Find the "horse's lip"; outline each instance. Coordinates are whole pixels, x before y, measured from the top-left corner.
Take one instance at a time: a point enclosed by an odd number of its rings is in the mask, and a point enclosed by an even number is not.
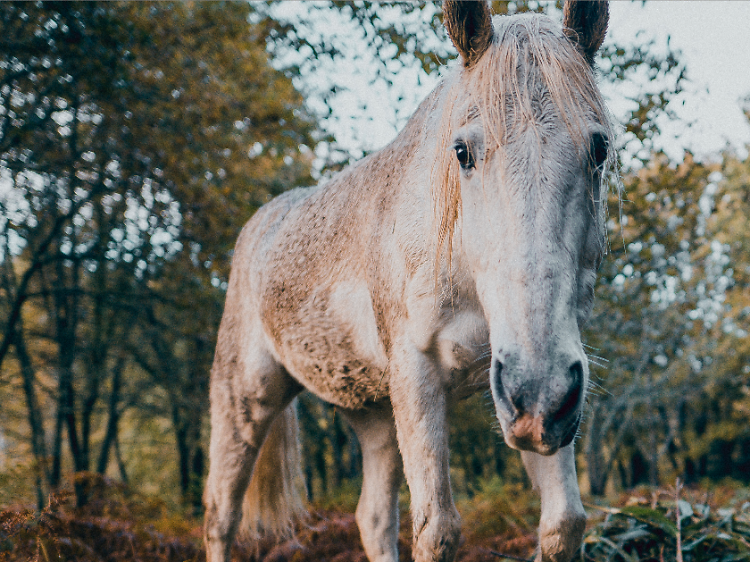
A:
[[[581,413],[579,412],[564,434],[556,438],[556,432],[550,432],[541,416],[533,417],[529,415],[515,416],[503,431],[506,443],[510,447],[518,450],[534,452],[544,456],[549,456],[554,454],[560,449],[570,444],[576,436],[581,419]]]
[[[526,438],[519,438],[506,434],[505,438],[506,444],[512,448],[517,450],[534,452],[543,456],[550,456],[556,453],[560,447],[550,444],[545,441],[536,441]]]

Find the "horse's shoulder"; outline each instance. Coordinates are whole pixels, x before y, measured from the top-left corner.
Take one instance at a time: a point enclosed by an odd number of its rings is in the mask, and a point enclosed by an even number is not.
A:
[[[318,186],[311,187],[300,187],[284,192],[259,208],[245,224],[236,242],[234,256],[234,263],[243,258],[256,257],[261,253],[268,250],[284,221],[298,204],[317,190]]]
[[[320,186],[313,186],[309,187],[298,187],[285,192],[279,195],[261,207],[246,224],[241,236],[245,234],[245,230],[250,232],[257,231],[264,232],[271,228],[276,227],[297,207],[305,200],[320,189]]]

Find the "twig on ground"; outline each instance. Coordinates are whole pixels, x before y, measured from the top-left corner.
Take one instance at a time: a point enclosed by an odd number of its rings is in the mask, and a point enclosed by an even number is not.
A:
[[[680,504],[680,492],[682,488],[682,483],[678,477],[675,484],[675,502],[677,531],[676,542],[676,562],[683,562],[683,560],[681,530],[681,520],[682,520]]]
[[[529,559],[513,555],[501,553],[490,549],[487,549],[490,554],[499,558],[503,558],[513,560],[520,562],[534,562],[534,559]]]

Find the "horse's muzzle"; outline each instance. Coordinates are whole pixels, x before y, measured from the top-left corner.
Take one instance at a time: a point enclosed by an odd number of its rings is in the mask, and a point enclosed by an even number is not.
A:
[[[529,376],[527,371],[518,368],[510,369],[498,360],[494,360],[490,377],[498,416],[502,426],[506,443],[514,449],[531,451],[544,455],[554,454],[558,449],[571,443],[576,435],[581,418],[582,403],[584,395],[584,377],[583,366],[580,361],[575,361],[562,376],[549,373],[547,377]]]

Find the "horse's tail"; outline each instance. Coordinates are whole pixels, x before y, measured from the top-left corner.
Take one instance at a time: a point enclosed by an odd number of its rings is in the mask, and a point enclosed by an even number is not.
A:
[[[307,514],[303,499],[304,481],[302,469],[298,424],[295,399],[274,421],[258,455],[249,486],[244,499],[242,531],[254,539],[270,535],[280,538],[291,537],[294,533],[294,523]]]

